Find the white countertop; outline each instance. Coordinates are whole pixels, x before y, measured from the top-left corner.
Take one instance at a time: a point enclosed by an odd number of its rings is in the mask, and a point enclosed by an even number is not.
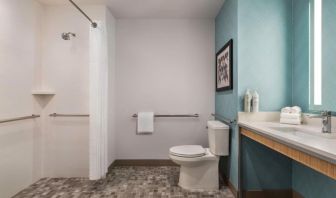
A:
[[[293,125],[281,124],[278,122],[266,122],[244,121],[239,121],[238,126],[249,129],[259,134],[289,146],[305,152],[316,157],[320,158],[332,163],[336,164],[336,133],[331,134],[322,134],[321,127],[310,126],[306,125]],[[295,132],[289,131],[294,128],[299,131]],[[284,131],[280,130],[284,129]],[[288,129],[288,131],[285,130]]]

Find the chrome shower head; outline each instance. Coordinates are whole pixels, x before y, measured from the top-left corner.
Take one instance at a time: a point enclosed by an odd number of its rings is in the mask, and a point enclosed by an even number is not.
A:
[[[71,36],[76,37],[76,34],[74,33],[69,32],[67,33],[62,33],[62,38],[65,40],[70,40],[71,38]]]

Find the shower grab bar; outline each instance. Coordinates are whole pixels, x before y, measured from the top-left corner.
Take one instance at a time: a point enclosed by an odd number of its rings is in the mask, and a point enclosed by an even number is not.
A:
[[[4,123],[18,121],[23,120],[32,119],[40,117],[40,115],[35,115],[33,114],[30,116],[17,117],[13,118],[0,120],[0,123]]]
[[[231,125],[236,124],[237,121],[235,119],[233,120],[225,118],[222,116],[212,113],[211,116],[212,116],[218,120],[224,122],[226,124]]]
[[[198,118],[199,116],[199,114],[170,114],[172,115],[164,114],[157,114],[153,116],[156,117],[175,117],[186,118],[190,117],[191,118]],[[133,118],[137,118],[138,116],[137,114],[133,114],[132,116]]]
[[[53,113],[48,116],[53,117],[88,117],[91,115],[87,114],[63,114]]]
[[[91,22],[91,26],[94,28],[98,27],[97,26],[97,23],[92,20],[78,5],[72,0],[69,0],[69,1],[76,9],[82,13],[85,17],[86,18]]]

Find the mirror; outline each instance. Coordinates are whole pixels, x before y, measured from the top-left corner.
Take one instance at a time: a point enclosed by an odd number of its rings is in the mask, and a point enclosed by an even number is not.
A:
[[[310,33],[309,31],[310,39],[310,62],[309,66],[310,70],[309,101],[309,110],[325,110],[336,111],[336,39],[336,0],[310,0]]]

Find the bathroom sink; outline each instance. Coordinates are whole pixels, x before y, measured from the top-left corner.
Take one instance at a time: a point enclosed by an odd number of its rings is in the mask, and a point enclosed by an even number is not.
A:
[[[305,127],[282,127],[278,126],[280,127],[270,127],[270,129],[285,133],[286,133],[300,137],[308,138],[310,137],[315,138],[313,137],[318,137],[332,139],[336,139],[336,133],[326,134],[328,133],[323,133],[315,128]]]

